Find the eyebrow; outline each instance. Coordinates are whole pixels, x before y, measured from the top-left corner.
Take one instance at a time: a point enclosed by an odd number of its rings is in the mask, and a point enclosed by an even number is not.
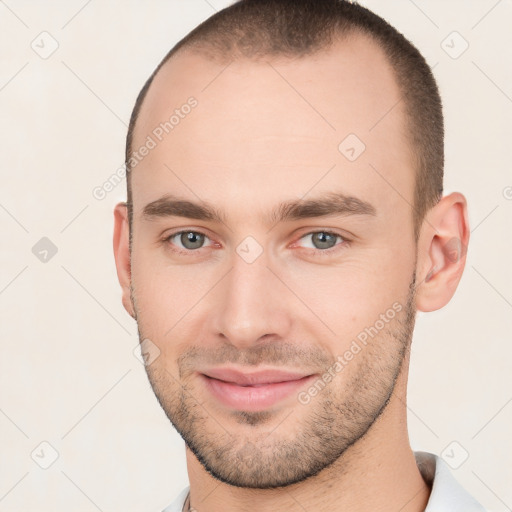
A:
[[[285,201],[272,210],[266,218],[267,223],[271,225],[282,222],[330,216],[367,215],[376,216],[376,208],[368,202],[352,196],[348,196],[342,193],[329,192],[317,198],[309,199],[301,199]],[[196,202],[187,200],[168,194],[147,204],[143,209],[142,216],[145,220],[151,221],[160,218],[175,216],[207,221],[226,223],[226,218],[223,212],[209,203],[204,201]]]

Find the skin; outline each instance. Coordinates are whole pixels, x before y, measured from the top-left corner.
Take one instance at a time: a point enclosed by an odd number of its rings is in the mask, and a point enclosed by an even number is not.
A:
[[[193,95],[199,105],[137,165],[131,176],[133,195],[133,242],[130,256],[126,204],[115,207],[114,253],[126,311],[137,320],[141,340],[149,339],[161,352],[146,369],[154,390],[167,415],[185,439],[192,507],[201,512],[254,510],[265,511],[339,510],[424,511],[431,490],[419,473],[408,438],[405,406],[410,347],[415,311],[439,310],[452,298],[463,271],[469,234],[465,198],[457,192],[444,197],[424,218],[417,243],[414,237],[413,214],[414,171],[402,101],[375,125],[401,96],[391,70],[379,47],[362,36],[354,36],[310,57],[293,59],[236,60],[227,65],[186,50],[179,53],[163,67],[148,92],[135,133],[134,148],[140,147],[155,128]],[[301,404],[295,393],[263,412],[235,411],[217,402],[198,377],[201,369],[227,364],[243,369],[280,368],[321,375],[366,327],[371,326],[397,302],[402,308],[309,404]],[[376,214],[331,215],[270,223],[267,215],[280,203],[300,199],[324,198],[333,190],[372,204]],[[145,218],[143,208],[167,193],[195,202],[206,201],[224,213],[223,222],[173,216]],[[350,163],[337,148],[349,133],[357,134],[367,147],[358,159]],[[180,244],[180,236],[164,240],[182,229],[206,234],[205,247],[190,250]],[[263,253],[250,264],[235,251],[248,235],[256,240]],[[340,235],[330,253],[316,247],[310,234],[321,231]]]

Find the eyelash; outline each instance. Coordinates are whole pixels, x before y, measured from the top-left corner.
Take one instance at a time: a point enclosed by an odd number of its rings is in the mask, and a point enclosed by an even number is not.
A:
[[[305,248],[309,253],[315,257],[319,257],[326,256],[343,249],[350,243],[349,239],[342,235],[333,231],[319,229],[321,230],[317,230],[308,232],[299,237],[298,242],[304,238],[318,233],[322,233],[334,236],[342,241],[336,244],[332,247],[325,249]],[[171,240],[177,236],[186,233],[193,233],[201,235],[210,240],[207,234],[197,230],[181,230],[170,234],[165,237],[162,242],[170,246],[172,245]],[[203,247],[196,249],[178,249],[172,248],[171,250],[176,253],[181,254],[191,255],[196,252],[198,256],[200,249],[205,248]]]

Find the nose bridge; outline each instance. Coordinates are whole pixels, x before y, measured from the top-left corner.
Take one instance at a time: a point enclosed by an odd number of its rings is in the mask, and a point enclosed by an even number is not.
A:
[[[268,268],[269,262],[266,254],[262,253],[254,259],[246,256],[255,248],[249,247],[249,251],[243,252],[247,247],[242,243],[233,255],[231,271],[227,275],[218,292],[219,307],[217,311],[218,316],[215,325],[218,334],[222,335],[235,345],[242,346],[250,346],[266,335],[286,336],[286,332],[290,327],[290,317],[286,307],[287,301],[280,296],[283,290],[273,272]]]

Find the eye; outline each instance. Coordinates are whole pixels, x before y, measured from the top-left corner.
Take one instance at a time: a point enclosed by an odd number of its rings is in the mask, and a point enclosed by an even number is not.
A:
[[[176,246],[180,249],[184,249],[187,251],[191,251],[199,249],[206,246],[211,245],[211,243],[205,245],[205,241],[210,240],[205,234],[195,231],[190,230],[188,231],[182,231],[172,234],[166,238],[166,241]]]
[[[333,248],[337,245],[341,245],[345,240],[338,234],[326,231],[317,231],[305,235],[299,240],[306,240],[309,245],[305,245],[305,247],[315,249],[319,249],[324,251]],[[338,239],[342,242],[336,243]]]

